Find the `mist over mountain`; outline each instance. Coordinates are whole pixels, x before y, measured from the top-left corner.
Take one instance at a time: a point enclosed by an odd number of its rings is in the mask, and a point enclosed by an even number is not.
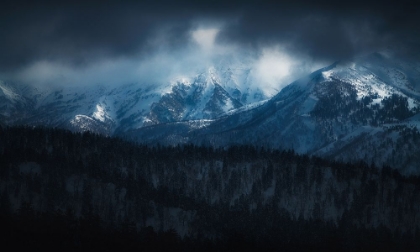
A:
[[[420,99],[420,5],[411,1],[399,1],[393,5],[370,0],[345,2],[313,1],[189,1],[25,1],[16,0],[3,3],[0,10],[0,201],[1,243],[19,249],[151,251],[299,251],[303,250],[366,251],[419,251]]]
[[[417,157],[420,97],[419,86],[420,74],[419,61],[400,57],[391,50],[385,50],[378,53],[371,53],[351,61],[342,61],[303,76],[285,87],[278,93],[271,94],[262,86],[257,86],[258,66],[226,57],[216,65],[192,75],[173,79],[171,83],[147,86],[136,83],[113,87],[107,86],[68,87],[59,89],[42,89],[27,85],[13,85],[6,82],[1,82],[2,98],[2,124],[7,125],[31,125],[66,128],[75,131],[89,131],[110,136],[116,135],[143,143],[173,145],[191,143],[216,147],[249,144],[269,148],[292,149],[300,153],[322,156],[344,161],[362,160],[380,165],[391,165],[405,174],[418,174]]]
[[[173,123],[144,128],[129,132],[131,138],[140,142],[152,144],[158,142],[173,145],[180,143],[191,143],[215,146],[229,146],[237,144],[250,144],[272,148],[292,149],[298,152],[324,156],[344,161],[364,160],[368,162],[391,165],[407,174],[418,173],[417,145],[419,128],[418,114],[419,110],[419,68],[418,61],[404,61],[383,52],[370,54],[353,61],[345,61],[323,68],[292,83],[265,103],[258,106],[233,110],[214,120],[201,123],[198,121]]]
[[[197,119],[211,119],[216,118],[228,111],[252,104],[264,101],[271,97],[266,88],[255,85],[255,70],[252,66],[241,63],[221,62],[220,64],[197,72],[193,75],[176,78],[169,82],[156,85],[135,83],[115,87],[106,85],[102,86],[72,87],[74,86],[50,89],[36,88],[30,85],[14,85],[7,82],[1,82],[0,87],[2,91],[2,114],[4,123],[9,125],[24,124],[67,128],[77,131],[84,131],[88,130],[108,135],[155,124]]]
[[[228,54],[239,55],[249,54],[256,62],[265,55],[272,56],[262,68],[271,70],[261,72],[265,82],[259,81],[258,85],[283,86],[300,77],[301,71],[284,83],[275,76],[285,71],[284,64],[297,63],[296,69],[302,69],[308,73],[339,60],[350,60],[361,55],[390,47],[403,57],[418,56],[419,33],[417,27],[419,6],[411,1],[399,1],[390,5],[379,5],[374,1],[354,1],[345,4],[325,1],[284,1],[277,3],[262,1],[202,1],[198,4],[190,0],[173,2],[164,0],[140,3],[132,1],[109,1],[105,3],[77,1],[61,1],[55,4],[48,1],[21,1],[6,2],[1,10],[0,73],[1,81],[22,82],[38,87],[65,86],[120,85],[134,82],[158,84],[178,76],[195,74],[198,68],[206,68],[217,63],[217,57]]]

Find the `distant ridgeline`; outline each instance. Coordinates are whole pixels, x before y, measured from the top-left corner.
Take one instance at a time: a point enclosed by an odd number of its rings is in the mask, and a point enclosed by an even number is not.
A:
[[[297,153],[314,155],[338,161],[351,162],[362,159],[369,164],[374,163],[381,167],[386,164],[400,171],[403,175],[420,174],[420,106],[420,84],[420,72],[416,73],[414,78],[392,68],[385,74],[379,65],[374,64],[378,69],[374,71],[365,64],[344,64],[338,65],[334,64],[328,67],[320,69],[286,86],[277,94],[268,100],[255,106],[233,110],[219,117],[208,120],[180,121],[156,124],[124,132],[120,135],[143,144],[154,144],[173,145],[189,143],[197,145],[206,144],[217,148],[235,145],[252,145],[278,149],[292,149]],[[388,75],[394,72],[399,76],[397,81],[392,81]]]
[[[115,138],[110,138],[88,133],[73,133],[63,130],[22,127],[0,128],[0,217],[3,246],[36,249],[55,248],[73,250],[96,249],[157,251],[167,249],[174,251],[193,251],[205,249],[210,251],[247,250],[270,250],[329,249],[351,251],[362,249],[384,251],[417,251],[420,247],[420,177],[403,177],[388,167],[377,168],[364,163],[348,164],[296,154],[292,151],[270,150],[248,146],[238,146],[216,149],[191,145],[172,147],[153,147],[141,146]]]

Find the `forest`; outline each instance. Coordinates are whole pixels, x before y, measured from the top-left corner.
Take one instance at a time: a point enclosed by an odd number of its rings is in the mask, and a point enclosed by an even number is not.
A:
[[[245,145],[220,148],[190,145],[166,146],[150,146],[133,143],[122,139],[106,137],[90,133],[74,133],[67,130],[21,126],[23,127],[0,127],[0,201],[1,243],[20,249],[42,249],[49,248],[72,251],[99,249],[107,251],[121,250],[156,251],[238,251],[297,251],[301,250],[372,251],[417,251],[420,247],[420,177],[405,177],[390,167],[379,167],[362,161],[344,163],[306,155],[299,155],[290,150],[267,149]]]

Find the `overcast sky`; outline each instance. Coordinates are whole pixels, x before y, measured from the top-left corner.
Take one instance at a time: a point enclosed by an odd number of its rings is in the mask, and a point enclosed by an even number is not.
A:
[[[108,83],[118,84],[136,81],[164,82],[177,73],[191,74],[198,66],[206,68],[222,56],[229,55],[238,59],[247,58],[258,68],[262,75],[268,75],[265,81],[276,81],[276,77],[296,72],[291,68],[304,66],[304,71],[336,61],[350,59],[356,56],[390,47],[404,57],[418,54],[420,49],[420,22],[419,3],[398,0],[395,4],[368,0],[364,1],[280,1],[276,5],[258,1],[137,1],[118,3],[107,1],[76,1],[52,2],[12,1],[0,8],[0,78],[12,81],[22,81],[36,85],[49,84],[66,85]]]

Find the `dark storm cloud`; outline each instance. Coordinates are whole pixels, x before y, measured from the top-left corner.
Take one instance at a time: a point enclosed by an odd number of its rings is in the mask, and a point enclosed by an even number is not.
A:
[[[288,49],[301,54],[306,54],[316,59],[337,60],[349,58],[356,55],[374,50],[380,50],[386,47],[392,47],[397,50],[413,53],[419,51],[419,28],[420,20],[419,3],[400,1],[396,3],[389,4],[385,2],[371,1],[337,1],[333,4],[326,1],[306,3],[299,1],[289,3],[266,5],[261,6],[255,5],[242,13],[236,22],[229,25],[223,30],[219,37],[219,41],[228,42],[233,42],[245,45],[257,47],[269,44],[282,43],[287,45]]]
[[[79,3],[74,4],[64,3],[52,5],[45,3],[39,4],[29,3],[19,5],[13,4],[1,10],[0,25],[0,68],[15,68],[39,60],[58,60],[77,65],[90,62],[105,57],[117,57],[121,56],[130,57],[142,52],[153,50],[155,46],[150,42],[150,38],[156,36],[156,32],[160,29],[166,30],[165,40],[158,46],[177,47],[185,43],[187,33],[189,29],[188,14],[180,9],[173,13],[169,5],[161,6],[142,4],[104,4],[100,5]]]
[[[206,19],[225,22],[217,39],[219,43],[234,43],[241,46],[253,48],[273,44],[285,44],[286,48],[296,53],[308,55],[314,59],[327,60],[336,60],[350,57],[359,53],[387,46],[400,46],[410,52],[419,48],[419,4],[401,1],[390,5],[373,1],[355,1],[330,3],[326,1],[284,1],[274,4],[268,4],[261,1],[148,1],[116,3],[104,1],[94,2],[73,1],[56,3],[52,2],[13,2],[3,5],[0,11],[0,68],[11,70],[26,66],[36,61],[43,60],[59,61],[77,66],[81,66],[106,58],[131,57],[144,57],[161,46],[173,51],[188,44],[189,34],[196,19]]]

